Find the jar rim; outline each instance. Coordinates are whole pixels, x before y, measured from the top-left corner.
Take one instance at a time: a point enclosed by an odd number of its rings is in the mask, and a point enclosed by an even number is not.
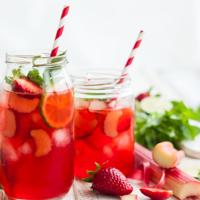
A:
[[[54,67],[62,64],[67,63],[66,55],[66,51],[59,51],[57,56],[51,57],[49,51],[45,50],[41,51],[19,51],[7,52],[6,55],[6,63],[13,64],[11,63],[22,65],[28,64],[32,64],[34,68],[35,67]],[[42,52],[43,53],[38,53],[38,52]]]
[[[79,75],[71,75],[72,82],[74,86],[75,95],[76,97],[85,98],[98,98],[100,99],[111,98],[119,96],[127,96],[133,93],[131,90],[131,81],[130,76],[127,76],[122,83],[118,83],[119,79],[120,76],[118,72],[111,70],[104,72],[101,71],[103,70],[91,70],[87,72],[86,71],[81,73],[83,74]]]

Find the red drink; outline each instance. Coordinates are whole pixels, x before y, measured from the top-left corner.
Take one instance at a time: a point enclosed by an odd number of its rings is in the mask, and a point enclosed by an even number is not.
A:
[[[22,76],[17,78],[12,81],[11,89],[2,91],[1,95],[0,110],[0,132],[1,140],[0,181],[2,186],[8,197],[12,199],[28,199],[33,200],[48,199],[62,196],[69,191],[73,180],[74,163],[74,147],[72,135],[73,126],[72,122],[73,116],[73,94],[71,89],[66,89],[58,91],[55,88],[50,92],[45,91],[46,88],[39,87],[27,77]]]
[[[95,162],[109,166],[113,166],[119,169],[127,176],[131,174],[134,166],[134,157],[133,150],[134,152],[133,121],[133,97],[132,92],[127,92],[124,88],[116,94],[115,85],[113,90],[112,80],[103,79],[90,79],[89,82],[83,81],[78,82],[80,79],[77,78],[77,82],[75,80],[75,120],[74,118],[75,127],[74,131],[75,135],[75,147],[76,151],[75,164],[75,176],[79,178],[83,178],[87,176],[86,170],[95,170]],[[118,95],[118,98],[112,98],[113,95]]]

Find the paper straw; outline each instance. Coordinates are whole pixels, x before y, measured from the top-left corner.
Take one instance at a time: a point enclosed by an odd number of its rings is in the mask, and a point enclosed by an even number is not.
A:
[[[138,37],[133,47],[127,60],[121,75],[118,81],[118,83],[122,83],[126,78],[128,74],[128,70],[129,70],[131,64],[132,64],[138,49],[139,49],[140,45],[142,41],[143,35],[144,32],[142,31],[140,31],[138,35]]]
[[[60,39],[63,33],[65,20],[67,15],[68,15],[69,8],[70,7],[65,5],[62,11],[62,12],[59,25],[57,30],[54,42],[52,51],[51,52],[51,57],[52,57],[56,56],[58,52]]]

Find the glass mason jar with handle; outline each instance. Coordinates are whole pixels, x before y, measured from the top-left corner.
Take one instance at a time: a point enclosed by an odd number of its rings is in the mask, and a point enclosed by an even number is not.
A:
[[[65,53],[60,53],[57,57],[51,58],[47,53],[37,54],[10,54],[6,56],[7,69],[1,89],[0,94],[1,95],[0,106],[0,182],[7,196],[11,199],[23,199],[30,200],[50,199],[60,197],[68,192],[73,181],[74,167],[74,145],[72,136],[74,107],[73,100],[73,93],[71,83],[65,69],[66,63],[66,57]]]
[[[112,72],[110,73],[104,73],[101,71],[97,72],[91,72],[78,76],[74,76],[73,78],[75,93],[75,120],[74,118],[75,127],[74,131],[75,137],[75,147],[76,151],[75,162],[75,176],[79,178],[83,178],[87,176],[86,171],[95,169],[95,162],[109,166],[115,167],[122,171],[127,176],[131,174],[134,166],[134,138],[133,134],[134,116],[134,101],[131,80],[128,76],[122,84],[117,84],[118,78],[119,76]]]

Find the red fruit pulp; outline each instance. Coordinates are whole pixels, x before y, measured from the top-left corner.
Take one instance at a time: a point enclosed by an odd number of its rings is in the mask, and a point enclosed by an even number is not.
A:
[[[95,169],[94,163],[97,162],[101,164],[106,163],[105,166],[115,167],[122,171],[126,176],[130,175],[133,169],[134,163],[134,157],[133,150],[134,152],[133,123],[133,113],[132,108],[124,108],[115,110],[111,109],[107,109],[99,111],[91,111],[87,108],[84,109],[76,109],[75,120],[75,145],[76,149],[75,164],[75,176],[79,178],[85,178],[87,175],[86,171]],[[109,121],[105,118],[109,117]],[[116,116],[117,113],[118,119]]]
[[[5,107],[0,106],[1,110],[8,110],[13,113],[15,117],[16,129],[12,137],[4,136],[0,129],[1,143],[4,145],[0,145],[1,156],[0,165],[0,181],[8,197],[15,199],[27,199],[36,200],[53,198],[58,197],[68,192],[72,184],[74,171],[74,146],[72,136],[72,119],[63,128],[51,128],[45,121],[45,116],[41,116],[41,103],[31,109],[27,108],[27,105],[20,105],[20,98],[23,98],[23,104],[26,103],[26,95],[20,96],[15,93],[19,98],[15,105]],[[12,97],[14,97],[13,92],[7,92],[8,96],[7,100],[9,105]],[[69,89],[62,92],[62,95],[72,96],[72,93]],[[62,113],[64,116],[70,116],[69,109]],[[42,97],[37,95],[33,98],[37,98],[41,102]],[[65,106],[73,108],[73,102]],[[28,96],[27,101],[31,101]],[[20,112],[21,109],[24,112]],[[9,119],[5,119],[7,122]]]

